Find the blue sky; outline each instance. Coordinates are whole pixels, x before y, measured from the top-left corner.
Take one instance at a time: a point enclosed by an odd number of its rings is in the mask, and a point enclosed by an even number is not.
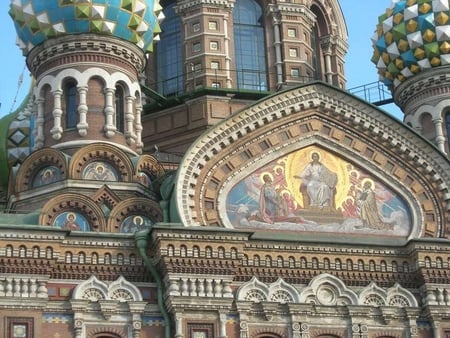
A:
[[[371,63],[372,49],[370,39],[375,31],[378,15],[382,14],[391,3],[391,0],[372,0],[368,1],[354,0],[339,0],[346,19],[349,36],[349,51],[347,55],[345,68],[347,80],[347,88],[349,89],[377,81],[378,77],[375,66]],[[14,27],[8,13],[10,0],[0,0],[0,27],[2,34],[2,42],[0,84],[0,118],[19,106],[28,92],[30,84],[29,71],[25,69],[22,83],[19,87],[18,82],[24,68],[25,60],[15,42],[16,37]],[[401,120],[401,112],[394,104],[381,107]],[[13,101],[17,94],[16,102]]]

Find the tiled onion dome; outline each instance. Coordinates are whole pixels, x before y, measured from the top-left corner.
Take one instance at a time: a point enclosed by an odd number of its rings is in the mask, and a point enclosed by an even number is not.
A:
[[[146,52],[151,51],[154,35],[159,33],[158,17],[162,9],[157,0],[22,0],[11,0],[9,15],[13,18],[18,36],[18,44],[26,56],[33,47],[53,37],[70,34],[91,33],[104,34],[114,36],[133,42]]]
[[[450,1],[446,0],[394,0],[385,13],[379,17],[376,33],[372,39],[374,52],[372,62],[376,64],[381,81],[393,90],[403,82],[417,74],[432,68],[450,64]]]

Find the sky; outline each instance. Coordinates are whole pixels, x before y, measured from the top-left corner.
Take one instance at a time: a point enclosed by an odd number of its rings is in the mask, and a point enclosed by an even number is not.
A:
[[[347,90],[367,84],[376,82],[378,77],[375,66],[370,60],[372,56],[372,47],[371,38],[374,33],[378,18],[391,4],[391,0],[372,0],[368,1],[354,0],[339,0],[347,23],[349,50],[346,57],[345,69],[347,81]],[[13,23],[8,14],[10,0],[0,0],[0,22],[2,49],[0,53],[0,118],[19,107],[29,91],[31,79],[28,69],[24,69],[25,63],[25,58],[16,44],[16,36]],[[402,114],[395,104],[382,106],[381,108],[397,118],[402,120]],[[19,84],[21,77],[23,81]]]

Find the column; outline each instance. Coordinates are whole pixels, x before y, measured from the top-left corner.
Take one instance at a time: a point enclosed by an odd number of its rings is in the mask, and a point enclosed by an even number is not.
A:
[[[114,122],[114,114],[115,110],[113,105],[114,99],[114,95],[115,89],[113,88],[105,88],[105,107],[104,111],[106,118],[106,123],[104,127],[105,133],[107,138],[113,137],[115,134],[116,128]]]
[[[330,36],[327,36],[321,44],[325,60],[325,70],[326,82],[330,84],[334,83],[333,82],[333,75],[331,61],[332,52],[332,48],[330,38]]]
[[[435,140],[436,145],[441,152],[445,153],[445,138],[443,132],[443,121],[440,115],[437,118],[433,118],[432,120],[435,126],[436,137]]]
[[[184,337],[183,332],[183,317],[182,313],[176,313],[175,316],[175,338],[182,338]]]
[[[63,130],[61,124],[61,119],[62,113],[61,104],[62,90],[58,89],[59,90],[56,90],[52,93],[54,98],[54,108],[52,114],[53,114],[54,124],[53,128],[50,131],[51,134],[53,139],[57,140],[61,139]]]
[[[77,87],[79,98],[79,104],[77,110],[77,111],[79,115],[79,122],[77,125],[78,132],[80,136],[86,136],[87,134],[88,125],[87,120],[87,115],[88,109],[86,97],[88,88],[87,86],[79,86],[81,87]]]
[[[223,20],[224,34],[224,42],[225,62],[226,80],[226,88],[232,88],[232,81],[230,73],[230,66],[231,58],[229,54],[229,50],[230,38],[228,34],[228,20],[226,16],[225,15]]]
[[[226,329],[227,317],[226,313],[219,313],[219,338],[227,338]]]
[[[45,138],[44,135],[44,107],[45,99],[41,98],[36,99],[37,107],[36,122],[35,141],[34,149],[36,150],[42,148],[44,145]]]
[[[134,123],[135,127],[136,139],[136,150],[138,154],[142,154],[143,146],[144,146],[142,140],[142,131],[143,129],[141,121],[142,106],[140,102],[136,102],[136,117]]]
[[[282,66],[281,47],[280,32],[280,22],[277,18],[273,18],[274,40],[275,52],[276,58],[275,62],[276,68],[277,83],[277,87],[281,85],[282,85],[283,81]]]
[[[136,137],[134,133],[133,126],[134,117],[133,112],[133,103],[135,98],[132,96],[127,96],[125,99],[125,121],[126,125],[125,132],[125,137],[128,145],[129,145],[135,142]]]

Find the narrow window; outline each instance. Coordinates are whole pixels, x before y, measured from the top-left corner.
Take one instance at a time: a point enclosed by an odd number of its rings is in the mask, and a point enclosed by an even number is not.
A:
[[[123,133],[124,131],[124,120],[125,106],[124,91],[122,87],[123,86],[117,85],[115,89],[115,116],[116,130],[119,132]]]
[[[182,64],[181,21],[179,15],[175,12],[176,1],[172,1],[162,10],[165,18],[161,23],[160,41],[156,45],[156,57],[157,65],[156,69],[157,75],[157,87],[159,92],[164,95],[169,95],[179,93],[183,91]],[[197,29],[194,24],[193,30]],[[198,30],[200,30],[200,26],[198,23]]]
[[[264,37],[263,14],[261,6],[254,0],[241,0],[235,2],[233,15],[235,53],[237,77],[237,82],[238,88],[260,91],[261,90],[267,90],[266,79],[266,54]]]
[[[75,82],[69,81],[64,85],[65,108],[65,120],[67,129],[75,128],[77,123],[77,88]]]

